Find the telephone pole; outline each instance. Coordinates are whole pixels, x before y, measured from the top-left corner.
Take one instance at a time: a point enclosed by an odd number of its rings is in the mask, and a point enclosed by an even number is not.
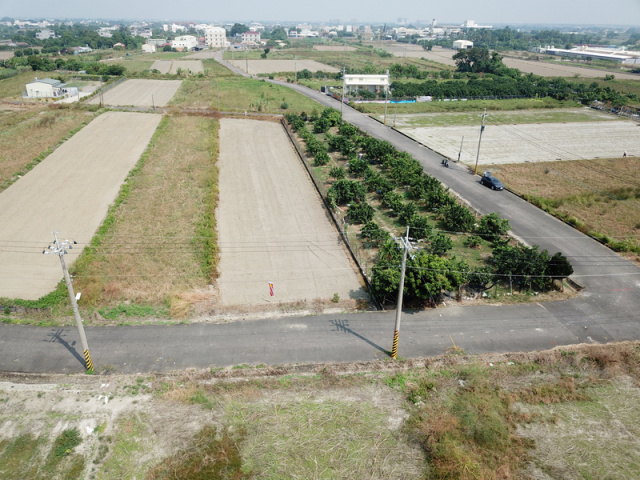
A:
[[[399,334],[401,319],[405,273],[407,256],[408,252],[412,247],[409,240],[409,225],[407,228],[406,237],[399,237],[403,245],[403,256],[402,261],[400,283],[399,288],[397,305],[392,349],[391,356],[392,359],[396,359],[397,355]]]
[[[485,107],[484,113],[481,115],[482,119],[482,123],[481,127],[479,140],[477,154],[475,167],[474,174],[477,174],[478,163],[479,157],[480,149],[482,134],[485,128],[484,122],[485,118],[489,115],[486,113],[486,109]]]
[[[384,119],[384,126],[386,126],[387,111],[388,97],[388,85],[387,85],[385,89],[385,100]],[[388,84],[389,72],[389,70],[386,71],[387,79],[387,84]]]
[[[341,110],[341,119],[343,119],[343,107],[344,103],[345,87],[345,75],[346,69],[347,68],[343,67],[343,82],[342,91]]]
[[[87,372],[93,373],[94,369],[88,345],[79,311],[78,306],[64,258],[64,255],[68,253],[67,250],[72,249],[76,241],[72,242],[68,240],[61,242],[57,239],[57,232],[53,232],[54,236],[54,240],[53,245],[49,245],[47,249],[43,250],[42,254],[53,254],[58,255],[60,260],[73,311],[80,337],[85,361],[85,365]]]

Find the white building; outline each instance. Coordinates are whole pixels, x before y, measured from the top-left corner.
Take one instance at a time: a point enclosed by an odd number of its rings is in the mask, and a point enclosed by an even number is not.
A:
[[[468,49],[473,48],[473,42],[465,40],[457,40],[453,42],[453,48],[456,49]]]
[[[190,35],[183,36],[178,36],[171,42],[172,48],[182,51],[190,51],[195,48],[198,44],[197,37]]]
[[[492,29],[492,25],[477,25],[474,20],[465,20],[462,26],[463,28],[484,29]]]
[[[157,50],[155,45],[147,43],[142,45],[142,52],[145,53],[155,53],[156,51]]]
[[[204,31],[205,35],[205,42],[208,47],[213,48],[225,48],[229,46],[229,43],[226,38],[226,30],[221,27],[208,26]]]
[[[252,43],[256,43],[256,44],[260,43],[260,32],[254,31],[250,31],[242,33],[242,43],[248,44]]]
[[[28,98],[52,98],[61,97],[69,93],[66,85],[58,80],[48,78],[39,80],[36,76],[34,81],[26,84],[26,93]]]
[[[48,29],[44,29],[36,33],[36,38],[40,40],[46,40],[51,38],[55,38],[55,32],[52,30]]]
[[[344,82],[345,94],[354,94],[361,90],[367,90],[377,94],[388,92],[389,84],[389,75],[386,74],[380,75],[345,74],[344,77]]]

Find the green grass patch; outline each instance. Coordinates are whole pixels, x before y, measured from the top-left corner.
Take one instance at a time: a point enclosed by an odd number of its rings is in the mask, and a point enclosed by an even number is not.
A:
[[[110,453],[102,464],[100,469],[94,477],[98,480],[119,480],[125,478],[144,478],[151,462],[150,457],[145,455],[149,453],[152,447],[147,426],[143,416],[133,413],[121,418],[117,426],[110,449]]]
[[[149,480],[164,480],[174,479],[193,480],[200,479],[215,480],[230,479],[241,480],[247,478],[254,478],[250,471],[243,467],[243,460],[239,448],[244,436],[242,432],[231,434],[226,429],[219,433],[215,426],[207,425],[195,436],[191,444],[173,456],[165,459],[157,466],[150,471],[145,478]]]

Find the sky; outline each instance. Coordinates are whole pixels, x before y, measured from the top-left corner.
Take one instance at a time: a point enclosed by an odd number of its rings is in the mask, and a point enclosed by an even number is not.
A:
[[[154,0],[150,2],[138,0],[110,0],[99,2],[88,0],[0,0],[0,17],[33,18],[91,18],[132,20],[139,19],[216,23],[261,21],[266,22],[304,22],[359,23],[395,23],[401,18],[406,18],[411,24],[420,21],[426,23],[435,18],[439,24],[460,24],[465,20],[474,20],[480,25],[507,24],[566,24],[629,25],[640,26],[640,0],[452,0],[448,1],[420,0],[396,0],[392,1],[370,0],[364,2],[337,0],[285,0],[197,1]]]

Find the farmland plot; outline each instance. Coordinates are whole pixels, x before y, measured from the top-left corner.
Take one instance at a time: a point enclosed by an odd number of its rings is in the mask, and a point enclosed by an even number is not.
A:
[[[52,231],[60,231],[59,239],[72,238],[81,246],[88,244],[105,216],[129,171],[136,163],[145,149],[161,118],[159,115],[110,112],[100,116],[64,144],[26,175],[0,194],[0,224],[2,228],[0,239],[0,297],[37,299],[53,290],[62,277],[59,259],[52,255],[42,256],[42,248],[53,240]],[[70,250],[69,264],[82,249]]]
[[[105,105],[122,106],[136,106],[149,107],[154,106],[162,107],[167,105],[181,85],[181,80],[155,80],[134,79],[126,81],[103,94]],[[87,103],[96,104],[100,104],[100,96],[96,96]]]
[[[640,155],[640,129],[635,121],[611,121],[580,123],[555,123],[510,125],[506,124],[492,125],[488,122],[482,137],[480,160],[481,164],[499,164],[564,160],[573,160],[621,157],[624,151],[633,156]],[[480,127],[476,126],[439,127],[429,128],[398,128],[404,133],[442,155],[456,159],[463,143],[461,162],[474,165],[476,158]]]
[[[222,119],[220,131],[219,186],[219,203],[217,218],[220,259],[219,290],[223,306],[244,305],[260,305],[318,299],[330,300],[337,293],[341,299],[366,298],[336,230],[327,216],[307,174],[280,125],[276,123],[237,119]],[[274,288],[272,297],[269,286],[270,282]]]
[[[203,65],[201,60],[156,60],[150,69],[156,69],[165,74],[177,74],[179,69],[184,72],[199,73],[203,73],[204,71]]]
[[[281,72],[290,72],[299,71],[306,69],[312,72],[322,71],[330,73],[337,73],[339,69],[313,60],[303,59],[297,60],[227,60],[228,63],[246,72],[248,63],[248,73],[255,75],[258,74],[265,74]]]
[[[357,49],[353,47],[347,46],[342,46],[320,45],[315,45],[314,44],[313,49],[318,51],[341,52],[349,52],[356,51]]]

